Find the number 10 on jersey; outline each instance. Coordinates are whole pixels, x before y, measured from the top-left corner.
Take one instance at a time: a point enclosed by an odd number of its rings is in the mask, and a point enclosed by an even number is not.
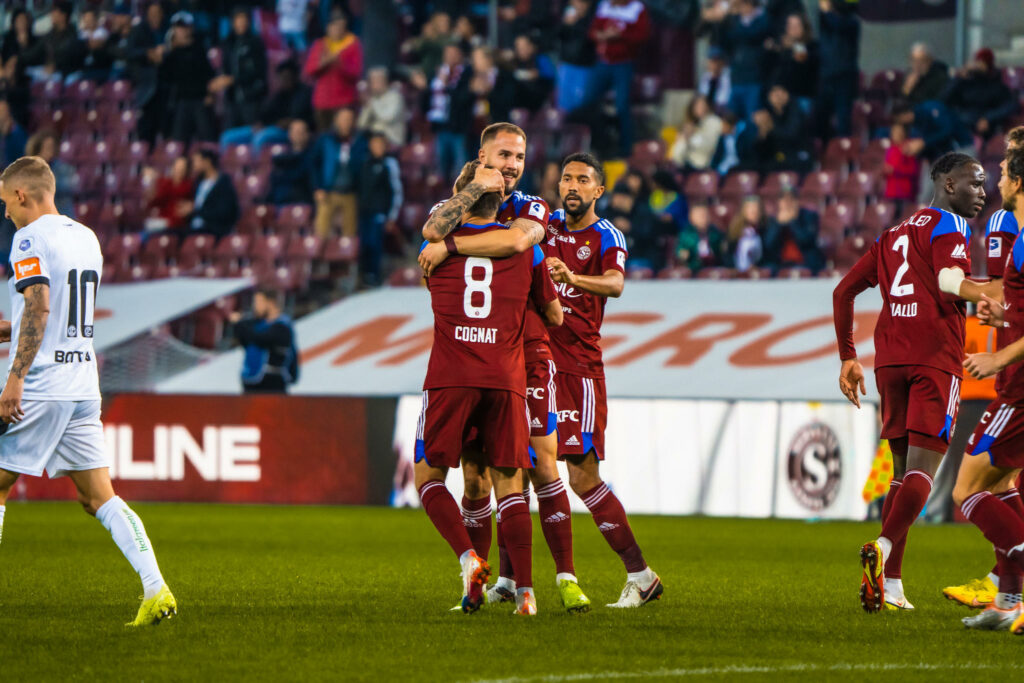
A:
[[[81,336],[87,338],[93,338],[95,304],[99,281],[98,273],[93,270],[82,271],[80,277],[77,269],[71,269],[68,274],[68,311],[66,337],[71,338],[78,337],[81,329]],[[90,284],[92,285],[90,294]]]

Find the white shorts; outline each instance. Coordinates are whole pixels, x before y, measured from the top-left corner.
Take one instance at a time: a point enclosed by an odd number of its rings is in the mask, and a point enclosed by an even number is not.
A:
[[[0,470],[40,477],[45,470],[50,478],[64,476],[69,472],[108,467],[103,427],[100,419],[101,400],[69,401],[52,401],[22,400],[22,406],[25,416],[21,421],[10,425],[0,436]]]

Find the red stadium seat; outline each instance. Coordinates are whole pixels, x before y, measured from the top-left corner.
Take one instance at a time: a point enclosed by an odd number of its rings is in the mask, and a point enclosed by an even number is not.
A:
[[[264,264],[273,264],[285,256],[285,241],[281,236],[275,235],[266,235],[252,240],[249,251],[250,262]]]
[[[628,161],[629,166],[647,175],[651,175],[665,159],[666,155],[665,143],[661,140],[647,140],[634,143],[631,157]]]
[[[793,267],[779,270],[776,276],[779,279],[807,279],[813,277],[813,273],[809,268],[801,267]]]
[[[435,166],[434,146],[422,142],[418,142],[403,147],[398,158],[403,168],[425,168]]]
[[[981,153],[981,160],[985,163],[989,163],[993,162],[998,163],[1002,161],[1006,154],[1006,141],[1004,136],[999,135],[995,135],[986,142]]]
[[[80,104],[93,101],[97,99],[97,86],[94,81],[84,80],[80,80],[70,85],[65,88],[64,94],[71,102]]]
[[[859,170],[877,175],[881,173],[883,169],[885,161],[885,157],[888,149],[891,145],[891,141],[887,138],[874,139],[869,142],[859,161]]]
[[[418,287],[423,285],[423,274],[420,268],[411,266],[398,269],[392,273],[388,280],[389,285],[395,287]]]
[[[174,140],[167,140],[153,148],[152,161],[157,167],[169,167],[176,159],[185,155],[186,149],[183,142]]]
[[[591,134],[588,126],[580,124],[566,124],[561,129],[558,153],[559,158],[563,158],[569,154],[591,148]]]
[[[256,165],[256,159],[251,146],[243,144],[228,146],[221,157],[221,161],[224,171],[230,175],[234,175],[236,171],[248,172],[250,168]]]
[[[661,96],[662,91],[661,84],[661,77],[655,74],[647,74],[643,75],[635,75],[632,84],[632,101],[635,103],[652,103],[657,101]]]
[[[840,137],[829,140],[821,160],[821,169],[827,171],[838,171],[845,172],[859,157],[859,143],[853,138]]]
[[[529,128],[530,114],[529,110],[524,108],[515,108],[509,111],[509,121],[523,129]]]
[[[835,266],[841,270],[847,270],[854,265],[859,258],[869,249],[872,241],[865,238],[859,235],[854,235],[839,244],[836,250],[835,262]]]
[[[137,258],[141,250],[141,236],[138,234],[119,234],[107,242],[104,249],[104,253],[105,259],[113,263],[127,263]]]
[[[716,196],[718,189],[719,181],[719,177],[717,173],[713,171],[701,171],[703,172],[691,173],[687,178],[684,187],[684,193],[690,202],[708,201]]]
[[[238,186],[239,194],[239,199],[246,204],[258,203],[264,201],[267,195],[269,183],[269,179],[265,176],[252,174],[245,177],[243,182]]]
[[[904,78],[903,72],[895,69],[887,69],[875,73],[870,82],[869,91],[873,92],[887,99],[896,96],[901,89]]]
[[[565,122],[564,114],[558,109],[553,107],[544,107],[534,116],[534,123],[535,127],[553,132],[558,132],[564,126]]]
[[[689,279],[693,277],[693,274],[690,268],[683,266],[669,266],[658,272],[657,277],[660,280],[666,280]]]
[[[723,231],[726,231],[733,218],[739,209],[738,204],[730,203],[726,203],[711,206],[711,223]]]
[[[122,264],[118,264],[115,276],[117,282],[127,283],[128,282],[136,282],[148,280],[152,271],[150,267],[139,264],[132,265]]]
[[[358,240],[353,237],[344,236],[329,239],[324,246],[322,257],[325,262],[332,264],[349,263],[355,261],[358,255]]]
[[[627,267],[626,277],[627,279],[636,281],[641,280],[648,280],[654,278],[654,272],[652,268],[645,266]]]
[[[862,230],[867,236],[876,237],[886,230],[896,225],[899,219],[895,214],[895,205],[889,202],[881,201],[867,206],[861,221]]]
[[[839,186],[837,192],[837,197],[841,200],[849,200],[858,202],[863,204],[867,198],[873,196],[876,192],[876,187],[877,177],[871,174],[863,171],[858,171],[850,174]]]
[[[731,268],[717,267],[701,268],[697,273],[696,278],[699,279],[722,280],[735,279],[737,275],[737,271]]]
[[[799,195],[801,201],[806,201],[822,203],[830,196],[834,194],[837,186],[838,178],[836,172],[832,171],[820,171],[807,175],[802,184]]]
[[[744,271],[736,272],[736,279],[743,279],[752,280],[771,279],[772,277],[772,271],[768,268],[759,268],[755,267]]]
[[[728,174],[718,192],[718,196],[722,202],[741,202],[745,197],[756,193],[759,182],[759,177],[756,172],[746,171],[741,171]]]
[[[123,204],[115,202],[107,202],[103,204],[96,222],[105,230],[121,230],[124,226],[124,219],[125,209]]]
[[[429,207],[423,204],[413,203],[405,203],[401,208],[399,222],[404,229],[411,233],[419,233],[427,219]]]
[[[176,259],[177,264],[184,270],[190,271],[195,270],[208,263],[214,253],[215,239],[209,235],[189,235],[178,251]]]
[[[795,190],[799,187],[799,174],[793,171],[783,171],[779,172],[774,172],[768,175],[759,191],[760,196],[764,199],[778,199],[787,188]]]
[[[304,234],[312,231],[312,206],[303,204],[280,206],[274,225],[274,232],[282,235],[297,234]]]
[[[177,237],[169,234],[161,234],[149,238],[143,246],[141,253],[140,262],[153,268],[160,264],[163,264],[168,262],[177,249]]]
[[[289,260],[300,260],[311,261],[320,257],[323,250],[323,240],[317,236],[309,235],[304,236],[294,235],[288,242],[286,255]]]
[[[248,236],[236,234],[232,234],[224,237],[216,246],[213,253],[215,263],[224,265],[232,263],[236,263],[248,257],[251,240]]]
[[[127,108],[131,101],[132,97],[132,86],[130,80],[118,80],[109,82],[102,87],[102,100],[116,102],[122,108]]]
[[[98,218],[100,211],[100,202],[97,200],[78,202],[75,206],[75,219],[79,222],[91,228]]]

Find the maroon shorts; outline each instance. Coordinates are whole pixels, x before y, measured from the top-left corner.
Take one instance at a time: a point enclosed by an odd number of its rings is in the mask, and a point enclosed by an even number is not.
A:
[[[531,437],[542,437],[551,434],[557,427],[557,418],[556,387],[555,383],[556,371],[554,362],[549,360],[527,363],[526,367],[527,377],[527,405],[530,415]]]
[[[946,451],[957,415],[960,401],[960,378],[948,372],[925,366],[906,365],[881,367],[875,370],[876,382],[881,401],[882,417],[881,437],[885,439],[908,437],[909,445],[942,453]]]
[[[988,453],[992,465],[1002,468],[1015,469],[1024,467],[1024,407],[1016,407],[1005,403],[998,397],[988,405],[985,412],[968,441],[967,451],[972,455]]]
[[[454,387],[424,391],[421,413],[417,428],[416,461],[424,460],[433,467],[459,467],[461,454],[465,445],[474,440],[481,446],[488,464],[500,468],[528,468],[532,466],[529,454],[529,424],[525,400],[521,395],[505,390]]]
[[[604,434],[607,422],[607,396],[604,378],[587,378],[560,372],[555,375],[556,396],[558,419],[558,457],[563,460],[567,456],[584,455],[593,450],[599,460],[604,460]]]

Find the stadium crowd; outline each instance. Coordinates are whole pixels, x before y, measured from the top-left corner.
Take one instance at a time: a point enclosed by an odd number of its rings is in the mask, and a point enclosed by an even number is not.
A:
[[[51,161],[58,179],[58,205],[98,231],[106,244],[109,282],[182,274],[250,275],[316,303],[364,286],[419,283],[413,263],[427,209],[446,195],[463,162],[474,156],[480,129],[493,121],[512,120],[529,133],[529,153],[519,188],[557,205],[558,161],[571,151],[592,150],[605,160],[610,186],[598,210],[625,234],[630,251],[630,277],[804,277],[848,268],[873,237],[928,196],[928,163],[949,150],[974,150],[990,169],[1002,154],[1001,131],[1020,121],[1017,95],[1024,72],[997,67],[991,50],[983,49],[956,71],[936,59],[924,43],[911,48],[906,68],[865,75],[858,70],[860,19],[840,0],[820,0],[811,17],[800,0],[713,0],[688,17],[673,2],[631,0],[500,1],[494,46],[488,41],[485,1],[386,2],[391,25],[373,19],[366,2],[317,0],[100,2],[85,0],[0,9],[5,31],[0,49],[0,162],[5,164],[29,150]],[[677,55],[684,46],[707,45],[696,68]]]

